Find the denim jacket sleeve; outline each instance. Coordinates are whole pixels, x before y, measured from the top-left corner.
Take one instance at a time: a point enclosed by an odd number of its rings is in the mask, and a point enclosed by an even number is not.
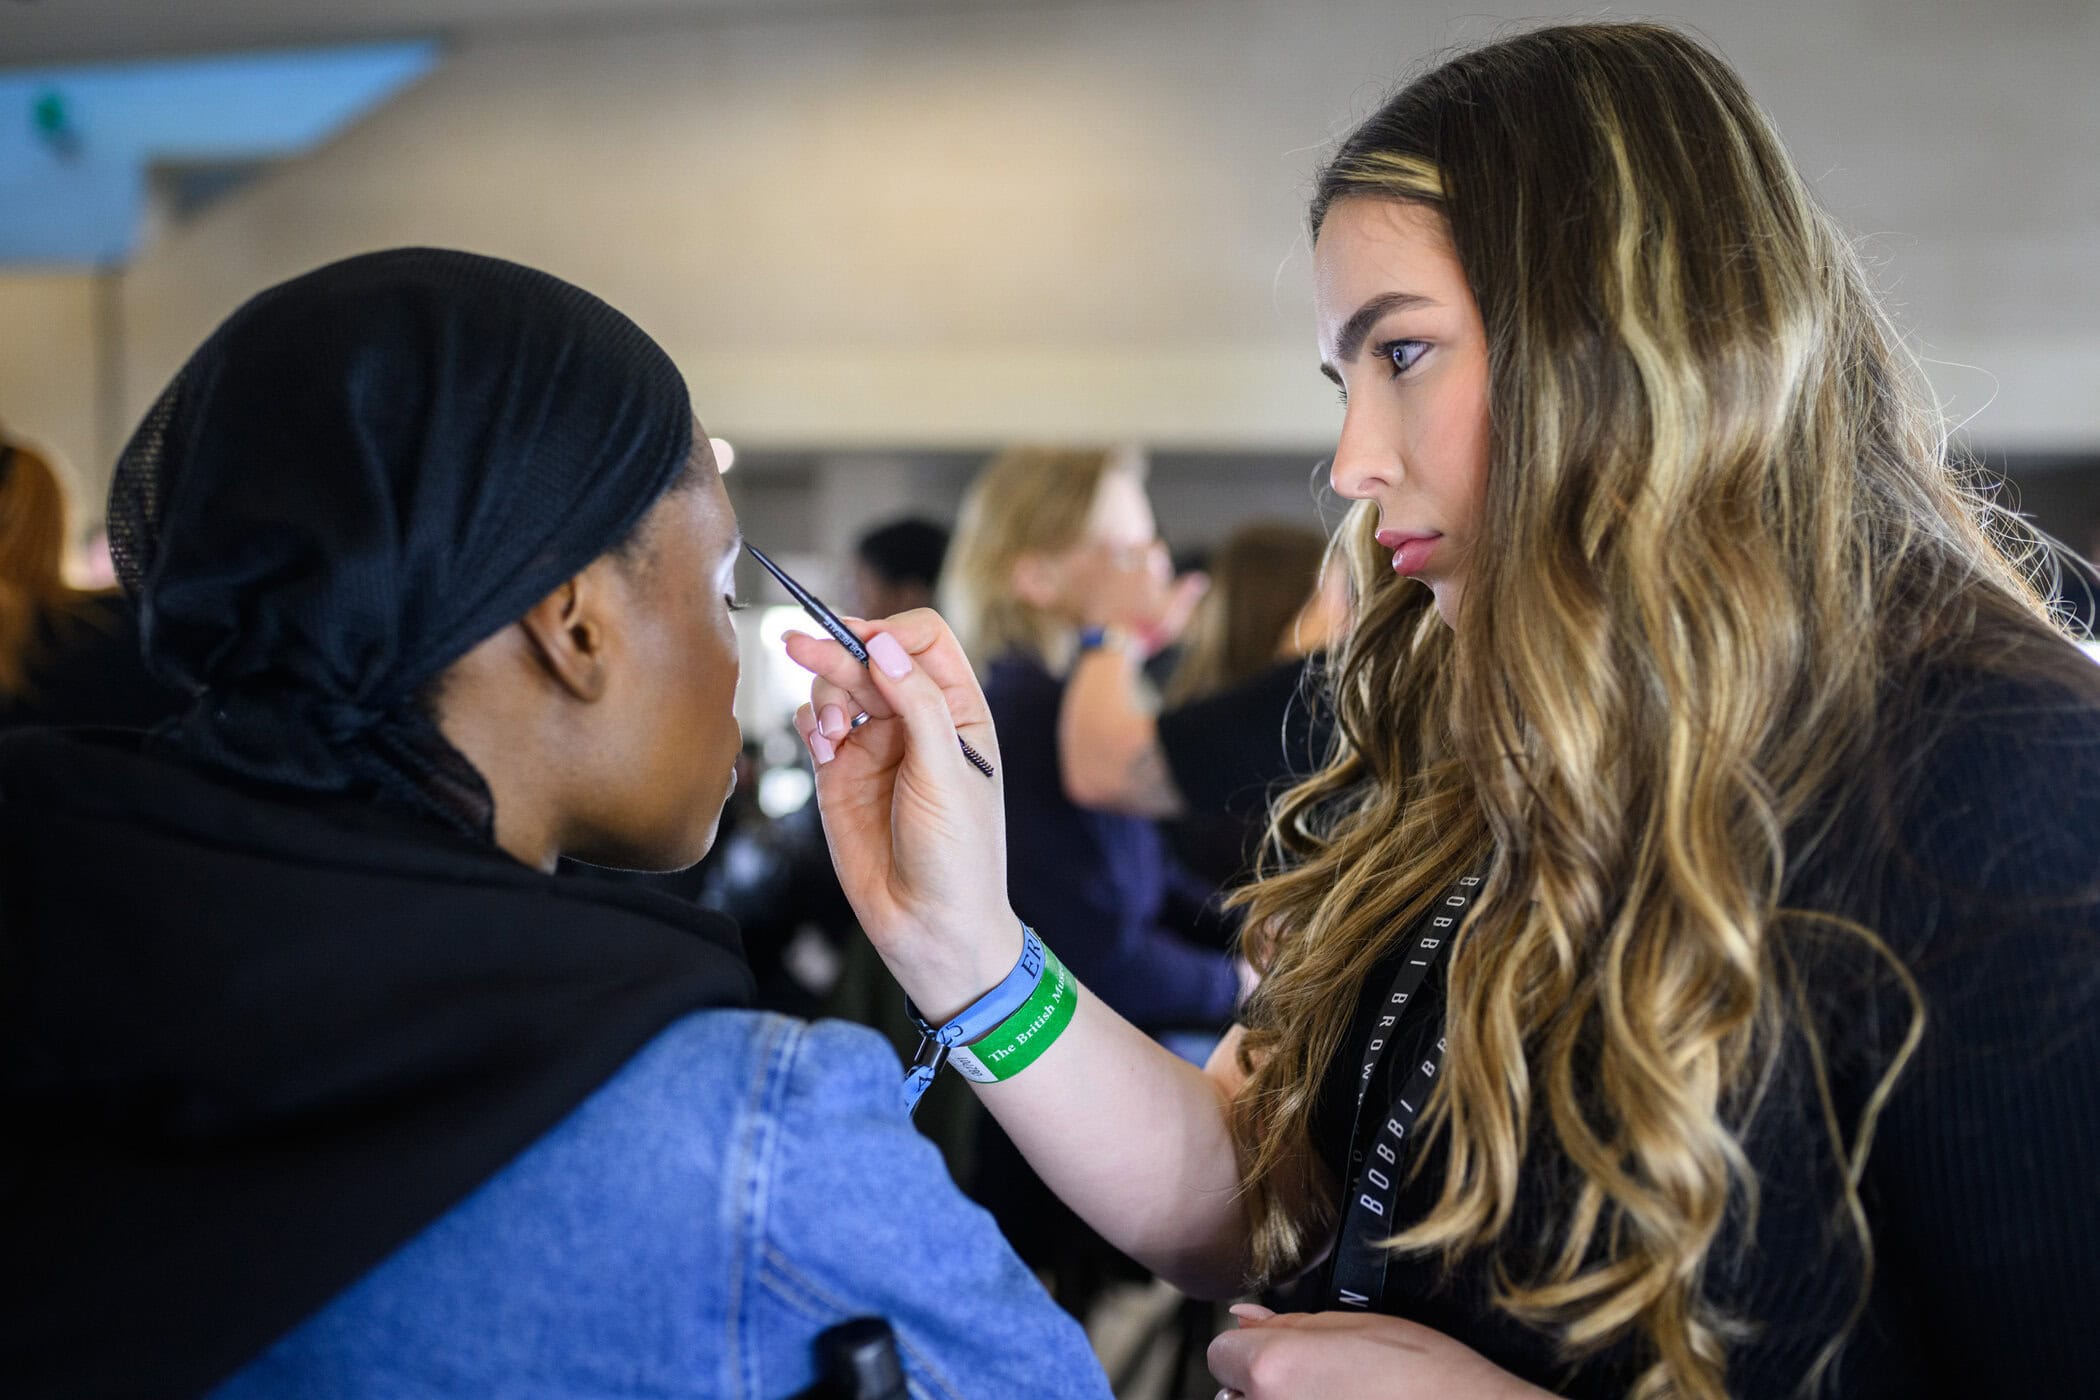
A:
[[[756,1067],[739,1150],[729,1162],[724,1186],[742,1220],[735,1304],[739,1393],[754,1400],[779,1400],[812,1382],[814,1333],[852,1316],[877,1315],[891,1322],[914,1400],[998,1400],[1002,1397],[1109,1397],[1108,1386],[1079,1326],[1055,1304],[1010,1250],[991,1218],[957,1191],[936,1148],[915,1130],[899,1103],[901,1067],[887,1043],[872,1030],[836,1022],[808,1025],[777,1020]]]

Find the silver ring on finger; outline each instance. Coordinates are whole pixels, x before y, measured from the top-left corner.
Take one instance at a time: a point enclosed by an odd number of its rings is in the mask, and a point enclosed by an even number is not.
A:
[[[849,729],[856,730],[870,721],[871,717],[866,711],[859,711],[852,718],[849,725]]]

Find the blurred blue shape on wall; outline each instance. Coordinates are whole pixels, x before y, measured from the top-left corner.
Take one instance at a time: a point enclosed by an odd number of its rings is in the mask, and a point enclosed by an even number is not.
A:
[[[420,41],[187,59],[0,72],[0,264],[113,266],[133,256],[146,224],[149,173],[159,166],[192,173],[188,189],[229,188],[229,172],[308,151],[432,70],[439,58],[436,42]]]

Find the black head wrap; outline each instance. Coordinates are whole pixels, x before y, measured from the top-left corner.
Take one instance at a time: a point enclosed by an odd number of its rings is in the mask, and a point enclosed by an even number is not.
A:
[[[257,780],[320,793],[366,793],[488,839],[493,802],[483,777],[443,737],[418,695],[435,675],[627,536],[685,468],[693,425],[688,390],[670,358],[629,319],[592,295],[538,270],[452,250],[402,249],[350,258],[270,289],[241,307],[188,361],[146,417],[118,463],[110,507],[111,549],[124,585],[137,601],[148,662],[160,677],[198,697],[168,737],[192,758]]]

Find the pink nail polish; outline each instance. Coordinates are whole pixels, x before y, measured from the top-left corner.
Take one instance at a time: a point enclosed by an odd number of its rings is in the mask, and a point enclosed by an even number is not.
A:
[[[880,633],[866,644],[871,659],[892,679],[901,679],[912,671],[912,662],[909,656],[897,641],[889,633]]]
[[[824,736],[835,739],[847,732],[847,724],[843,710],[838,706],[826,705],[819,715],[819,727]]]
[[[812,731],[809,740],[809,745],[817,764],[821,766],[832,761],[836,757],[835,745],[820,731]]]

